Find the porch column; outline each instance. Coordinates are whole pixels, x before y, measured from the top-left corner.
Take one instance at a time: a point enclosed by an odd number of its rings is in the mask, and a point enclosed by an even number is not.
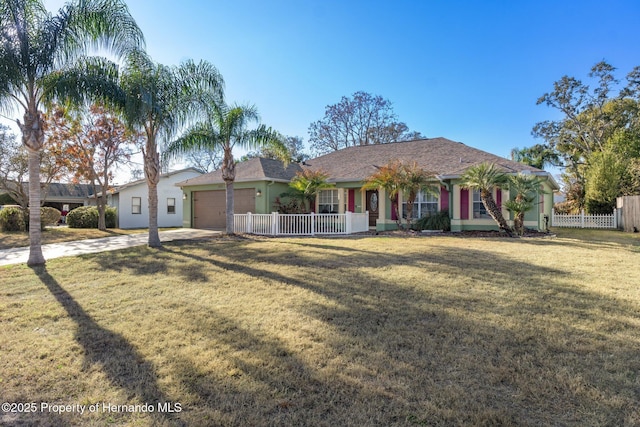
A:
[[[456,220],[460,220],[461,216],[460,211],[461,207],[460,200],[460,186],[456,184],[457,185],[453,185],[453,206],[449,208],[451,209],[452,207],[452,219]]]
[[[382,222],[386,220],[386,206],[387,198],[385,190],[381,187],[378,191],[378,206],[379,216],[378,221]]]

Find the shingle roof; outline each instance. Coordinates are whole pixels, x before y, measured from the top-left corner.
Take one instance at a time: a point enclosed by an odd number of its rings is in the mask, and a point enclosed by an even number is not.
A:
[[[93,197],[93,187],[89,184],[78,184],[56,183],[50,183],[48,189],[47,194],[47,198],[80,198],[80,199]]]
[[[110,193],[112,194],[116,194],[125,189],[139,185],[143,184],[146,185],[146,177],[138,180],[134,181],[115,187]],[[169,172],[161,174],[159,178],[165,178],[181,173],[189,171],[198,172],[196,173],[202,174],[203,172],[196,168],[191,167],[183,169]]]
[[[416,162],[420,168],[440,176],[454,177],[461,174],[471,166],[486,162],[498,164],[505,173],[515,173],[523,171],[543,172],[536,168],[506,159],[484,151],[470,147],[462,143],[449,140],[445,138],[432,138],[377,145],[351,147],[324,155],[306,162],[311,169],[321,169],[328,173],[331,181],[357,181],[362,180],[376,172],[376,166],[382,166],[394,160],[399,160],[403,162]]]
[[[362,181],[377,171],[377,166],[382,166],[394,160],[405,162],[416,162],[420,168],[433,173],[443,178],[453,178],[462,174],[467,168],[484,162],[495,163],[506,173],[516,173],[526,171],[537,174],[548,175],[544,171],[521,163],[512,161],[461,143],[440,137],[376,145],[351,147],[330,153],[307,161],[302,164],[290,164],[285,170],[281,162],[269,159],[257,158],[236,164],[236,181],[280,180],[289,182],[297,172],[307,168],[314,170],[322,170],[328,174],[330,182]],[[185,186],[215,184],[223,182],[220,170],[175,184]]]
[[[251,181],[274,181],[289,182],[297,173],[302,170],[299,164],[291,163],[285,168],[282,162],[277,160],[262,158],[254,158],[247,161],[236,164],[236,182]],[[213,172],[206,174],[177,183],[176,185],[181,187],[188,186],[215,184],[223,182],[221,169]]]

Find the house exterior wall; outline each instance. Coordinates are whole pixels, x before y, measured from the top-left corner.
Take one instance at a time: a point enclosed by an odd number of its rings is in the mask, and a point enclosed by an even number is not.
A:
[[[248,182],[234,182],[234,189],[244,189],[253,188],[256,192],[254,213],[265,214],[276,211],[275,204],[278,197],[289,189],[288,183],[272,181],[252,181]],[[199,191],[225,190],[225,184],[222,183],[218,184],[214,184],[184,187],[182,191],[187,196],[182,207],[182,216],[181,218],[183,227],[193,227],[193,193]],[[239,214],[247,212],[234,212]]]
[[[181,189],[174,184],[201,175],[197,172],[193,171],[184,171],[163,177],[159,181],[157,189],[158,197],[158,227],[179,227],[183,226],[183,193]],[[123,229],[140,228],[148,228],[149,222],[149,212],[148,189],[146,181],[128,187],[122,188],[118,194],[118,226]],[[132,204],[133,198],[140,198],[140,214],[132,213]],[[174,199],[175,203],[175,213],[168,213],[168,199]]]
[[[478,230],[498,230],[498,226],[491,217],[473,219],[473,191],[462,189],[459,180],[446,180],[441,187],[438,205],[439,210],[448,209],[451,220],[451,231]],[[235,182],[234,187],[238,189],[253,188],[261,192],[261,196],[256,197],[256,206],[255,213],[270,213],[275,211],[274,205],[276,198],[289,189],[287,182],[253,181],[251,182]],[[539,195],[539,204],[525,215],[525,227],[540,230],[545,230],[545,214],[550,217],[553,204],[553,194],[550,182],[544,181],[542,191]],[[353,206],[356,213],[364,212],[366,190],[362,190],[362,182],[344,182],[336,184],[336,188],[339,192],[339,212],[343,213]],[[376,227],[377,231],[397,230],[397,223],[392,218],[392,204],[383,190],[379,189],[379,207],[380,215]],[[183,226],[191,227],[193,223],[192,215],[192,192],[207,190],[224,190],[224,184],[214,184],[202,186],[191,186],[184,189],[187,199],[183,211]],[[504,202],[510,199],[513,195],[507,190],[494,189],[494,198],[501,203],[503,215],[510,225],[513,225],[513,217],[504,206]],[[397,203],[402,207],[402,195]],[[318,198],[316,198],[316,213],[318,206]]]

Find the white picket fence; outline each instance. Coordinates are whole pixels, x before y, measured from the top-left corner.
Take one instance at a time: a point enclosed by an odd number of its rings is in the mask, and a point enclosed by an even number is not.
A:
[[[325,235],[348,234],[369,231],[369,213],[355,213],[347,212],[343,214],[280,214],[276,212],[269,214],[234,214],[234,232],[252,234],[278,236]]]
[[[616,229],[618,225],[617,222],[617,214],[615,208],[612,214],[585,215],[584,210],[582,210],[580,214],[552,214],[552,221],[551,225],[555,227],[578,228],[597,228]]]

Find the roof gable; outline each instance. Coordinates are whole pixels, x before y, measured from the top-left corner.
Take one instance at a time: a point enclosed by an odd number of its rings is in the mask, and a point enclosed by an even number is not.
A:
[[[242,162],[236,164],[236,182],[251,181],[275,181],[288,182],[302,169],[298,163],[291,163],[285,168],[282,162],[277,160],[262,158],[252,158],[252,159]],[[221,169],[216,171],[183,181],[175,184],[182,187],[187,186],[218,184],[223,182]]]
[[[116,187],[111,193],[116,194],[123,190],[141,185],[147,185],[146,178],[136,180]],[[196,168],[191,167],[184,169],[173,171],[167,173],[161,174],[160,179],[165,179],[171,177],[175,175],[181,174],[189,172],[200,174],[204,173]]]

